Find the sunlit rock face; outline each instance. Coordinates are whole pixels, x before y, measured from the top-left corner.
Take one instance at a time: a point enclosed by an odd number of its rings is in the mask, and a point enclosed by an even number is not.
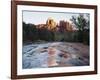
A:
[[[52,30],[52,29],[56,28],[56,23],[52,18],[48,18],[46,23],[48,30]]]
[[[46,21],[46,23],[44,24],[38,24],[37,27],[38,28],[40,29],[45,28],[51,31],[62,31],[60,32],[69,31],[73,31],[77,30],[73,24],[71,23],[73,22],[61,20],[57,23],[53,18],[49,17]]]
[[[74,30],[73,27],[72,23],[68,21],[61,20],[59,23],[60,30],[65,31],[73,31]]]

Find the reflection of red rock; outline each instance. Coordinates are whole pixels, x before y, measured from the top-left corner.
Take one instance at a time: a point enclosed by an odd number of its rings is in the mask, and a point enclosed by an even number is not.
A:
[[[56,55],[57,57],[56,53],[56,49],[51,47],[48,49],[48,66],[54,66],[58,65],[56,61]]]
[[[64,53],[61,53],[59,56],[61,57],[68,58],[68,54]]]

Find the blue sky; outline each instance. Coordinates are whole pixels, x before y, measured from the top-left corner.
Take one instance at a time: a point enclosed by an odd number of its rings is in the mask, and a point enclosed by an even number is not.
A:
[[[41,11],[43,12],[35,11],[23,11],[23,20],[26,24],[27,23],[37,24],[35,25],[40,24],[45,24],[47,20],[47,19],[51,17],[53,20],[54,18],[54,22],[55,20],[57,24],[60,20],[70,21],[68,20],[70,20],[72,16],[77,16],[80,14],[78,13],[69,13],[65,12],[67,13],[63,12],[62,13],[58,12],[49,12]],[[86,15],[88,14],[84,13],[84,16],[88,18]]]

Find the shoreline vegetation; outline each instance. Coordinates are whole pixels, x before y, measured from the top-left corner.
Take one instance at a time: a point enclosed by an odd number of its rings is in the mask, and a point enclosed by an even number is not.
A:
[[[36,42],[40,40],[41,41],[55,42],[59,41],[57,42],[79,42],[89,45],[89,20],[85,19],[83,15],[79,15],[76,19],[73,15],[71,21],[71,22],[66,21],[62,20],[58,22],[60,23],[56,23],[52,18],[48,18],[48,19],[45,24],[39,24],[37,25],[28,23],[27,25],[24,21],[23,24],[23,43],[28,41],[32,42]]]

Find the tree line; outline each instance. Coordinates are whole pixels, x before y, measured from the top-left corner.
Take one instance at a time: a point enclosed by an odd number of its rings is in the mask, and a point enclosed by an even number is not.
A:
[[[24,21],[23,24],[23,42],[32,41],[30,42],[35,42],[39,40],[48,41],[64,41],[77,42],[81,42],[89,45],[89,20],[85,19],[86,18],[82,15],[77,16],[79,17],[72,16],[71,20],[75,26],[78,30],[78,31],[74,33],[69,32],[65,31],[67,32],[53,31],[49,30],[46,28],[36,28],[38,27],[34,24],[26,24]],[[73,38],[70,38],[71,37]]]
[[[33,24],[26,24],[24,21],[23,23],[23,39],[24,43],[26,41],[32,41],[33,42],[39,40],[49,41],[53,41],[54,39],[54,32],[49,30],[46,28],[40,28],[42,29],[37,28],[37,26]]]

